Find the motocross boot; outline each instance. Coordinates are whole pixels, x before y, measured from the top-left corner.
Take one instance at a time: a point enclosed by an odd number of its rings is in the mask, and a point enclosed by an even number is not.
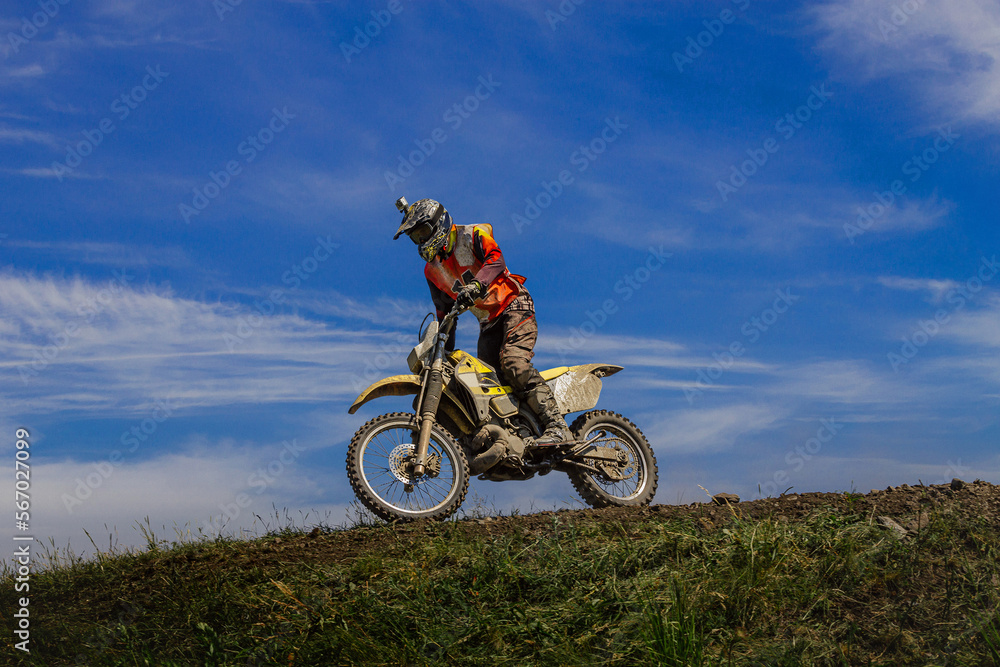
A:
[[[542,435],[533,441],[536,446],[553,446],[573,441],[574,438],[563,416],[560,411],[556,400],[548,384],[542,382],[525,392],[525,400],[528,405],[542,421],[545,429]]]

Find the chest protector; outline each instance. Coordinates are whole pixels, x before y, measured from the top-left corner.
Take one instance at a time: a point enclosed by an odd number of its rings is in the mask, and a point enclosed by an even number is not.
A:
[[[456,242],[451,254],[443,260],[439,256],[425,266],[425,275],[441,290],[454,299],[461,287],[473,281],[483,265],[483,260],[476,257],[474,246],[474,235],[478,231],[492,238],[492,224],[479,224],[477,225],[456,225]],[[521,285],[525,281],[524,277],[511,273],[506,269],[488,286],[485,295],[474,302],[470,310],[477,317],[481,324],[485,324],[500,315],[504,310],[522,291]]]

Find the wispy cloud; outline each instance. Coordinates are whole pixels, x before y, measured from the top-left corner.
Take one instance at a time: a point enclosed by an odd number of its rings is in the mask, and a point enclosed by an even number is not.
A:
[[[19,145],[27,143],[36,143],[48,146],[56,149],[60,147],[58,140],[50,133],[33,130],[5,127],[0,125],[0,143]]]
[[[948,292],[959,286],[959,282],[948,279],[925,279],[907,278],[895,276],[883,276],[876,279],[879,284],[889,289],[895,290],[917,292],[927,292],[932,303],[940,303]]]
[[[946,3],[887,3],[868,0],[835,0],[809,10],[823,36],[821,46],[836,60],[867,79],[891,79],[913,90],[939,118],[966,118],[993,124],[1000,118],[1000,69],[994,66],[1000,55],[1000,5],[990,0],[952,0]]]
[[[922,231],[938,226],[944,223],[955,208],[955,204],[934,194],[926,198],[908,199],[891,209],[875,223],[874,231],[885,230],[915,232]]]
[[[69,411],[116,414],[140,412],[151,397],[169,397],[177,406],[201,409],[238,403],[306,403],[354,398],[355,378],[380,351],[380,346],[398,343],[390,331],[382,334],[309,320],[297,314],[277,312],[264,316],[249,307],[197,301],[148,287],[136,287],[109,272],[108,281],[46,278],[9,274],[0,277],[0,306],[7,324],[0,334],[0,348],[9,380],[0,393],[21,411],[31,413]]]
[[[2,69],[2,76],[15,79],[31,78],[44,76],[46,73],[45,69],[38,63],[17,67]]]
[[[887,367],[884,369],[863,361],[845,359],[839,360],[798,362],[785,365],[776,373],[777,381],[762,389],[765,393],[786,404],[821,403],[828,410],[835,407],[840,412],[846,405],[856,409],[862,407],[885,414],[887,406],[904,407],[910,402],[921,396],[926,387],[915,387],[892,376]]]
[[[100,549],[147,546],[138,524],[147,518],[157,538],[170,540],[198,538],[199,534],[214,536],[210,528],[226,523],[225,532],[238,534],[242,530],[260,534],[265,528],[256,517],[273,514],[272,506],[291,510],[293,518],[299,518],[297,511],[329,510],[332,524],[344,519],[344,506],[331,507],[326,504],[326,483],[312,475],[302,459],[314,450],[313,443],[296,439],[292,453],[278,466],[285,443],[280,440],[264,443],[192,436],[166,452],[151,457],[125,453],[111,466],[108,457],[116,442],[111,444],[103,457],[93,462],[52,458],[36,464],[36,534],[51,536],[60,549],[70,544],[78,555],[93,552],[84,530],[91,534]],[[245,494],[252,502],[241,508],[234,501],[239,494]],[[272,463],[271,474],[259,473]],[[313,515],[317,522],[324,517]]]
[[[47,242],[12,239],[5,242],[8,247],[31,251],[42,255],[76,263],[107,266],[112,268],[158,266],[168,266],[176,268],[190,268],[193,264],[187,257],[184,250],[176,247],[127,245],[119,243],[93,242],[63,242],[57,241]]]
[[[1000,349],[1000,296],[993,295],[985,304],[983,308],[974,311],[970,310],[954,315],[954,321],[949,323],[944,331],[945,335],[969,344],[990,348],[994,350]]]
[[[676,453],[703,453],[724,451],[733,447],[740,437],[760,432],[775,427],[778,421],[787,415],[789,411],[770,406],[747,403],[737,403],[720,407],[674,411],[648,425],[645,430],[647,437],[657,451]]]
[[[45,167],[32,167],[34,168],[10,169],[6,169],[0,170],[6,172],[34,178],[42,178],[47,179],[64,178],[86,180],[101,180],[107,178],[103,176],[83,173],[78,170],[67,172],[59,172],[53,168]]]

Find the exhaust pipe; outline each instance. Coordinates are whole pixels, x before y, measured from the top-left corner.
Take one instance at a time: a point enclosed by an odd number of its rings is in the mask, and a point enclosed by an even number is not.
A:
[[[481,428],[474,438],[472,444],[477,453],[470,462],[470,474],[477,475],[484,473],[508,457],[519,460],[524,451],[524,442],[496,424],[490,424]]]

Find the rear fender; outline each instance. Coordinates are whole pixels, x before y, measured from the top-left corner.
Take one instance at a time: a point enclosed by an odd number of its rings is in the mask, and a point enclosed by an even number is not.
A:
[[[586,364],[578,366],[571,367],[565,372],[552,379],[548,382],[558,403],[561,413],[566,414],[593,409],[597,405],[602,387],[602,378],[621,371],[624,367],[607,364]]]

